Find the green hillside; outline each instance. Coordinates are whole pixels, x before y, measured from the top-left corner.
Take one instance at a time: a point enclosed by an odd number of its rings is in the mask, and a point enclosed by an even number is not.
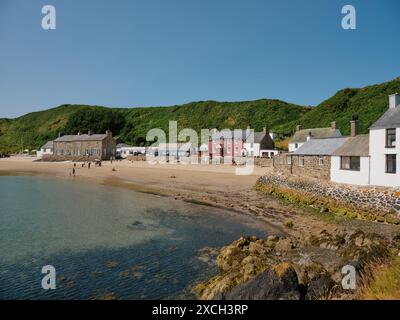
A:
[[[388,94],[400,93],[400,77],[391,81],[376,85],[369,86],[362,88],[349,88],[338,91],[334,96],[324,101],[320,104],[295,121],[288,121],[277,128],[284,131],[295,127],[296,124],[300,124],[305,128],[325,127],[330,125],[330,122],[335,120],[343,135],[347,135],[351,132],[349,122],[354,114],[359,117],[361,133],[367,133],[370,125],[376,121],[388,108]]]
[[[15,119],[0,119],[0,149],[10,152],[17,151],[23,148],[34,149],[38,148],[47,141],[56,138],[60,132],[64,134],[75,134],[79,131],[103,132],[108,129],[112,130],[114,136],[119,136],[120,140],[128,143],[139,144],[144,144],[147,131],[153,128],[160,128],[168,132],[168,124],[170,119],[178,122],[178,129],[192,128],[198,131],[204,128],[246,128],[249,124],[257,130],[261,130],[265,126],[272,128],[286,121],[292,121],[299,118],[307,112],[304,107],[275,100],[264,100],[241,102],[221,102],[209,101],[193,102],[185,105],[165,107],[127,108],[109,108],[97,106],[69,105],[63,105],[53,109],[31,113]]]
[[[70,105],[64,105],[48,110],[31,113],[15,119],[0,119],[0,151],[12,152],[24,149],[36,149],[49,140],[56,138],[60,132],[64,134],[73,134],[90,130],[94,132],[103,132],[107,129],[111,129],[114,135],[119,137],[121,141],[138,145],[144,144],[147,131],[153,128],[161,128],[167,132],[169,119],[178,121],[178,129],[187,128],[192,128],[198,131],[203,128],[245,128],[250,124],[256,131],[260,131],[265,126],[274,131],[285,133],[291,133],[296,125],[300,124],[305,128],[329,126],[331,121],[336,120],[343,134],[349,134],[349,121],[353,115],[359,115],[361,132],[367,132],[367,128],[385,112],[388,106],[388,95],[400,91],[400,77],[389,82],[358,89],[344,89],[315,107],[306,107],[277,100],[260,99],[255,101],[233,102],[199,101],[177,106],[165,107],[125,108],[109,108],[98,106]]]

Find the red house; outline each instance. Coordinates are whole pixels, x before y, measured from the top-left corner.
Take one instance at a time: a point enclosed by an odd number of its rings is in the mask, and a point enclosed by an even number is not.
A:
[[[227,157],[232,157],[232,159],[237,157],[241,157],[246,155],[246,151],[244,148],[245,142],[247,138],[251,133],[246,130],[236,130],[232,131],[228,130],[223,130],[220,132],[216,132],[212,133],[210,137],[208,149],[210,158]]]

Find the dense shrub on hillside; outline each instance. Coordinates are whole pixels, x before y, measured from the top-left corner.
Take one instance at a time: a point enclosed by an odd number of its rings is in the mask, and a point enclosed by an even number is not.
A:
[[[125,118],[123,112],[117,110],[105,109],[83,109],[78,111],[71,117],[69,119],[64,129],[64,133],[69,134],[75,134],[78,132],[84,133],[89,131],[89,130],[95,133],[103,133],[107,130],[111,130],[114,135],[118,135],[125,125]]]

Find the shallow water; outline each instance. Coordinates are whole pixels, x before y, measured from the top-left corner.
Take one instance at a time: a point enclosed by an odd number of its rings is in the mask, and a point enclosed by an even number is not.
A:
[[[25,176],[0,176],[0,299],[102,299],[106,298],[125,299],[150,299],[193,298],[190,287],[195,283],[216,274],[215,266],[198,252],[204,248],[224,246],[243,235],[266,236],[266,227],[250,218],[242,217],[220,210],[118,188],[87,184],[77,181]],[[57,273],[57,290],[43,290],[41,286],[42,277],[41,270],[44,265],[54,265]]]

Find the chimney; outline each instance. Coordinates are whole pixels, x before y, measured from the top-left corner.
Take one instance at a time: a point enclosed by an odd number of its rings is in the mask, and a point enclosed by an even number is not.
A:
[[[81,134],[80,130],[77,135],[80,136]]]
[[[336,130],[337,129],[337,125],[336,121],[332,121],[334,122],[331,122],[331,129]]]
[[[111,135],[111,131],[110,130],[106,130],[106,135]]]
[[[311,131],[310,130],[307,137],[307,141],[310,141],[312,137]]]
[[[302,130],[302,126],[301,125],[297,125],[296,128],[296,132]]]
[[[397,93],[389,95],[389,108],[395,108],[400,107],[400,94]]]
[[[250,123],[247,127],[247,129],[251,129],[251,126]]]
[[[92,134],[90,130],[89,129],[88,134],[90,136]]]
[[[352,137],[356,137],[354,136],[358,135],[359,125],[358,117],[357,116],[353,116],[352,120],[350,122],[351,129],[350,132]]]
[[[63,136],[61,134],[61,132],[59,132],[58,137],[59,137]]]
[[[269,129],[266,128],[268,127],[263,127],[263,132],[264,134],[268,134],[269,133]]]

